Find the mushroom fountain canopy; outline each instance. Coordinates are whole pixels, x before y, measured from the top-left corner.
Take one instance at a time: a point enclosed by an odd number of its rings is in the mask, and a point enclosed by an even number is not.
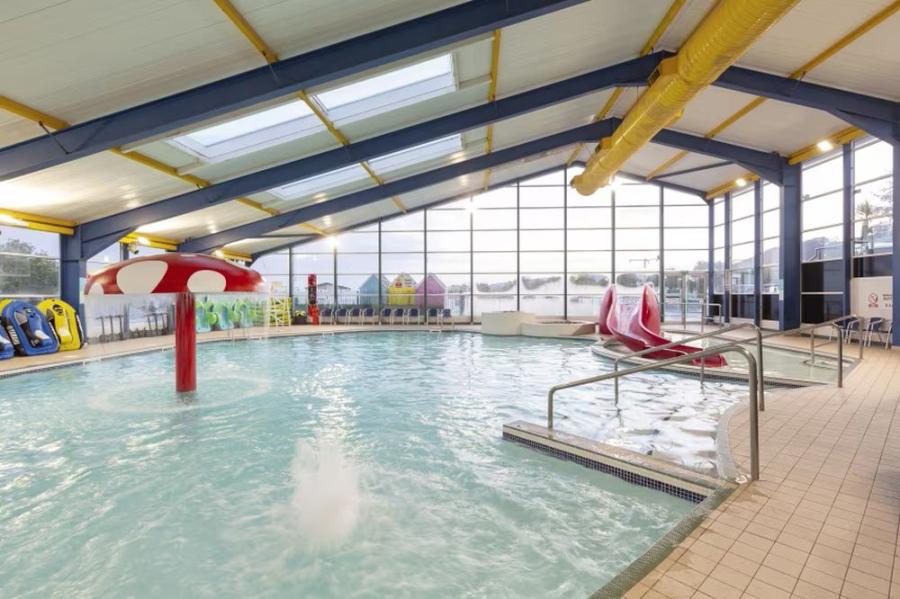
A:
[[[194,294],[243,293],[267,293],[265,281],[258,272],[212,256],[196,254],[167,253],[167,254],[139,257],[114,264],[89,276],[84,292],[87,297],[121,295],[176,294],[175,317],[175,354],[176,388],[178,392],[194,391],[196,387],[196,335]]]
[[[114,264],[89,276],[85,289],[85,296],[125,294],[160,294],[190,292],[195,293],[226,293],[230,292],[267,293],[265,281],[258,272],[212,256],[197,254],[168,253],[160,255],[138,257]]]

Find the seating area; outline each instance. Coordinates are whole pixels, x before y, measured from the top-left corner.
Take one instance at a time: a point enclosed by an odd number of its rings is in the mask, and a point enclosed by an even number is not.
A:
[[[336,308],[328,306],[320,309],[319,318],[320,324],[389,325],[423,325],[455,328],[455,321],[450,308],[439,308],[431,307],[424,311],[417,307],[392,307],[386,306],[379,309],[372,306],[341,306]]]
[[[858,317],[848,317],[836,323],[838,325],[829,331],[829,342],[833,337],[836,330],[844,343],[856,342],[861,343],[868,347],[872,346],[874,340],[888,350],[892,345],[893,320],[880,317],[862,318]]]

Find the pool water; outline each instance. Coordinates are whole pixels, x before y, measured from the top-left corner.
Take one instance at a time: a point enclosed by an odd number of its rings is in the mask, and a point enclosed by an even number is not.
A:
[[[518,419],[543,421],[547,386],[610,368],[581,342],[411,332],[337,335],[202,345],[199,349],[199,390],[189,401],[174,398],[172,352],[159,352],[0,380],[0,494],[0,596],[53,596],[585,597],[613,577],[693,508],[688,502],[568,463],[500,439],[501,424]],[[619,411],[610,408],[605,388],[587,388],[559,394],[559,429],[611,437],[612,441],[641,448],[704,448],[713,417],[732,401],[734,388],[707,386],[707,399],[677,406],[677,393],[698,394],[697,381],[661,373],[625,381]]]

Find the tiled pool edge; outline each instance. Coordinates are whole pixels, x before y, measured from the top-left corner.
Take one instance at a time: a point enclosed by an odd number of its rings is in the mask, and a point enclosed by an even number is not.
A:
[[[713,490],[683,518],[661,538],[611,580],[589,597],[589,599],[619,599],[635,585],[642,580],[670,555],[692,532],[736,490],[736,486],[722,486]]]
[[[556,457],[618,477],[628,482],[657,490],[694,503],[694,508],[661,538],[611,580],[590,596],[590,599],[612,599],[621,597],[665,559],[711,513],[736,489],[739,485],[688,470],[629,450],[608,445],[573,435],[549,430],[538,425],[518,421],[503,426],[503,438]]]

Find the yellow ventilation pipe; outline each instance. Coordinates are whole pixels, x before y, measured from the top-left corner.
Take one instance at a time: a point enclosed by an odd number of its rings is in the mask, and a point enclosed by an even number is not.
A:
[[[715,81],[721,73],[735,62],[761,35],[790,9],[799,0],[722,0],[710,12],[682,46],[676,55],[661,62],[648,88],[631,109],[613,135],[603,139],[588,162],[583,173],[573,179],[572,184],[581,195],[589,195],[608,184],[615,174],[631,156],[652,139],[659,131],[679,117],[687,104],[697,93]]]

